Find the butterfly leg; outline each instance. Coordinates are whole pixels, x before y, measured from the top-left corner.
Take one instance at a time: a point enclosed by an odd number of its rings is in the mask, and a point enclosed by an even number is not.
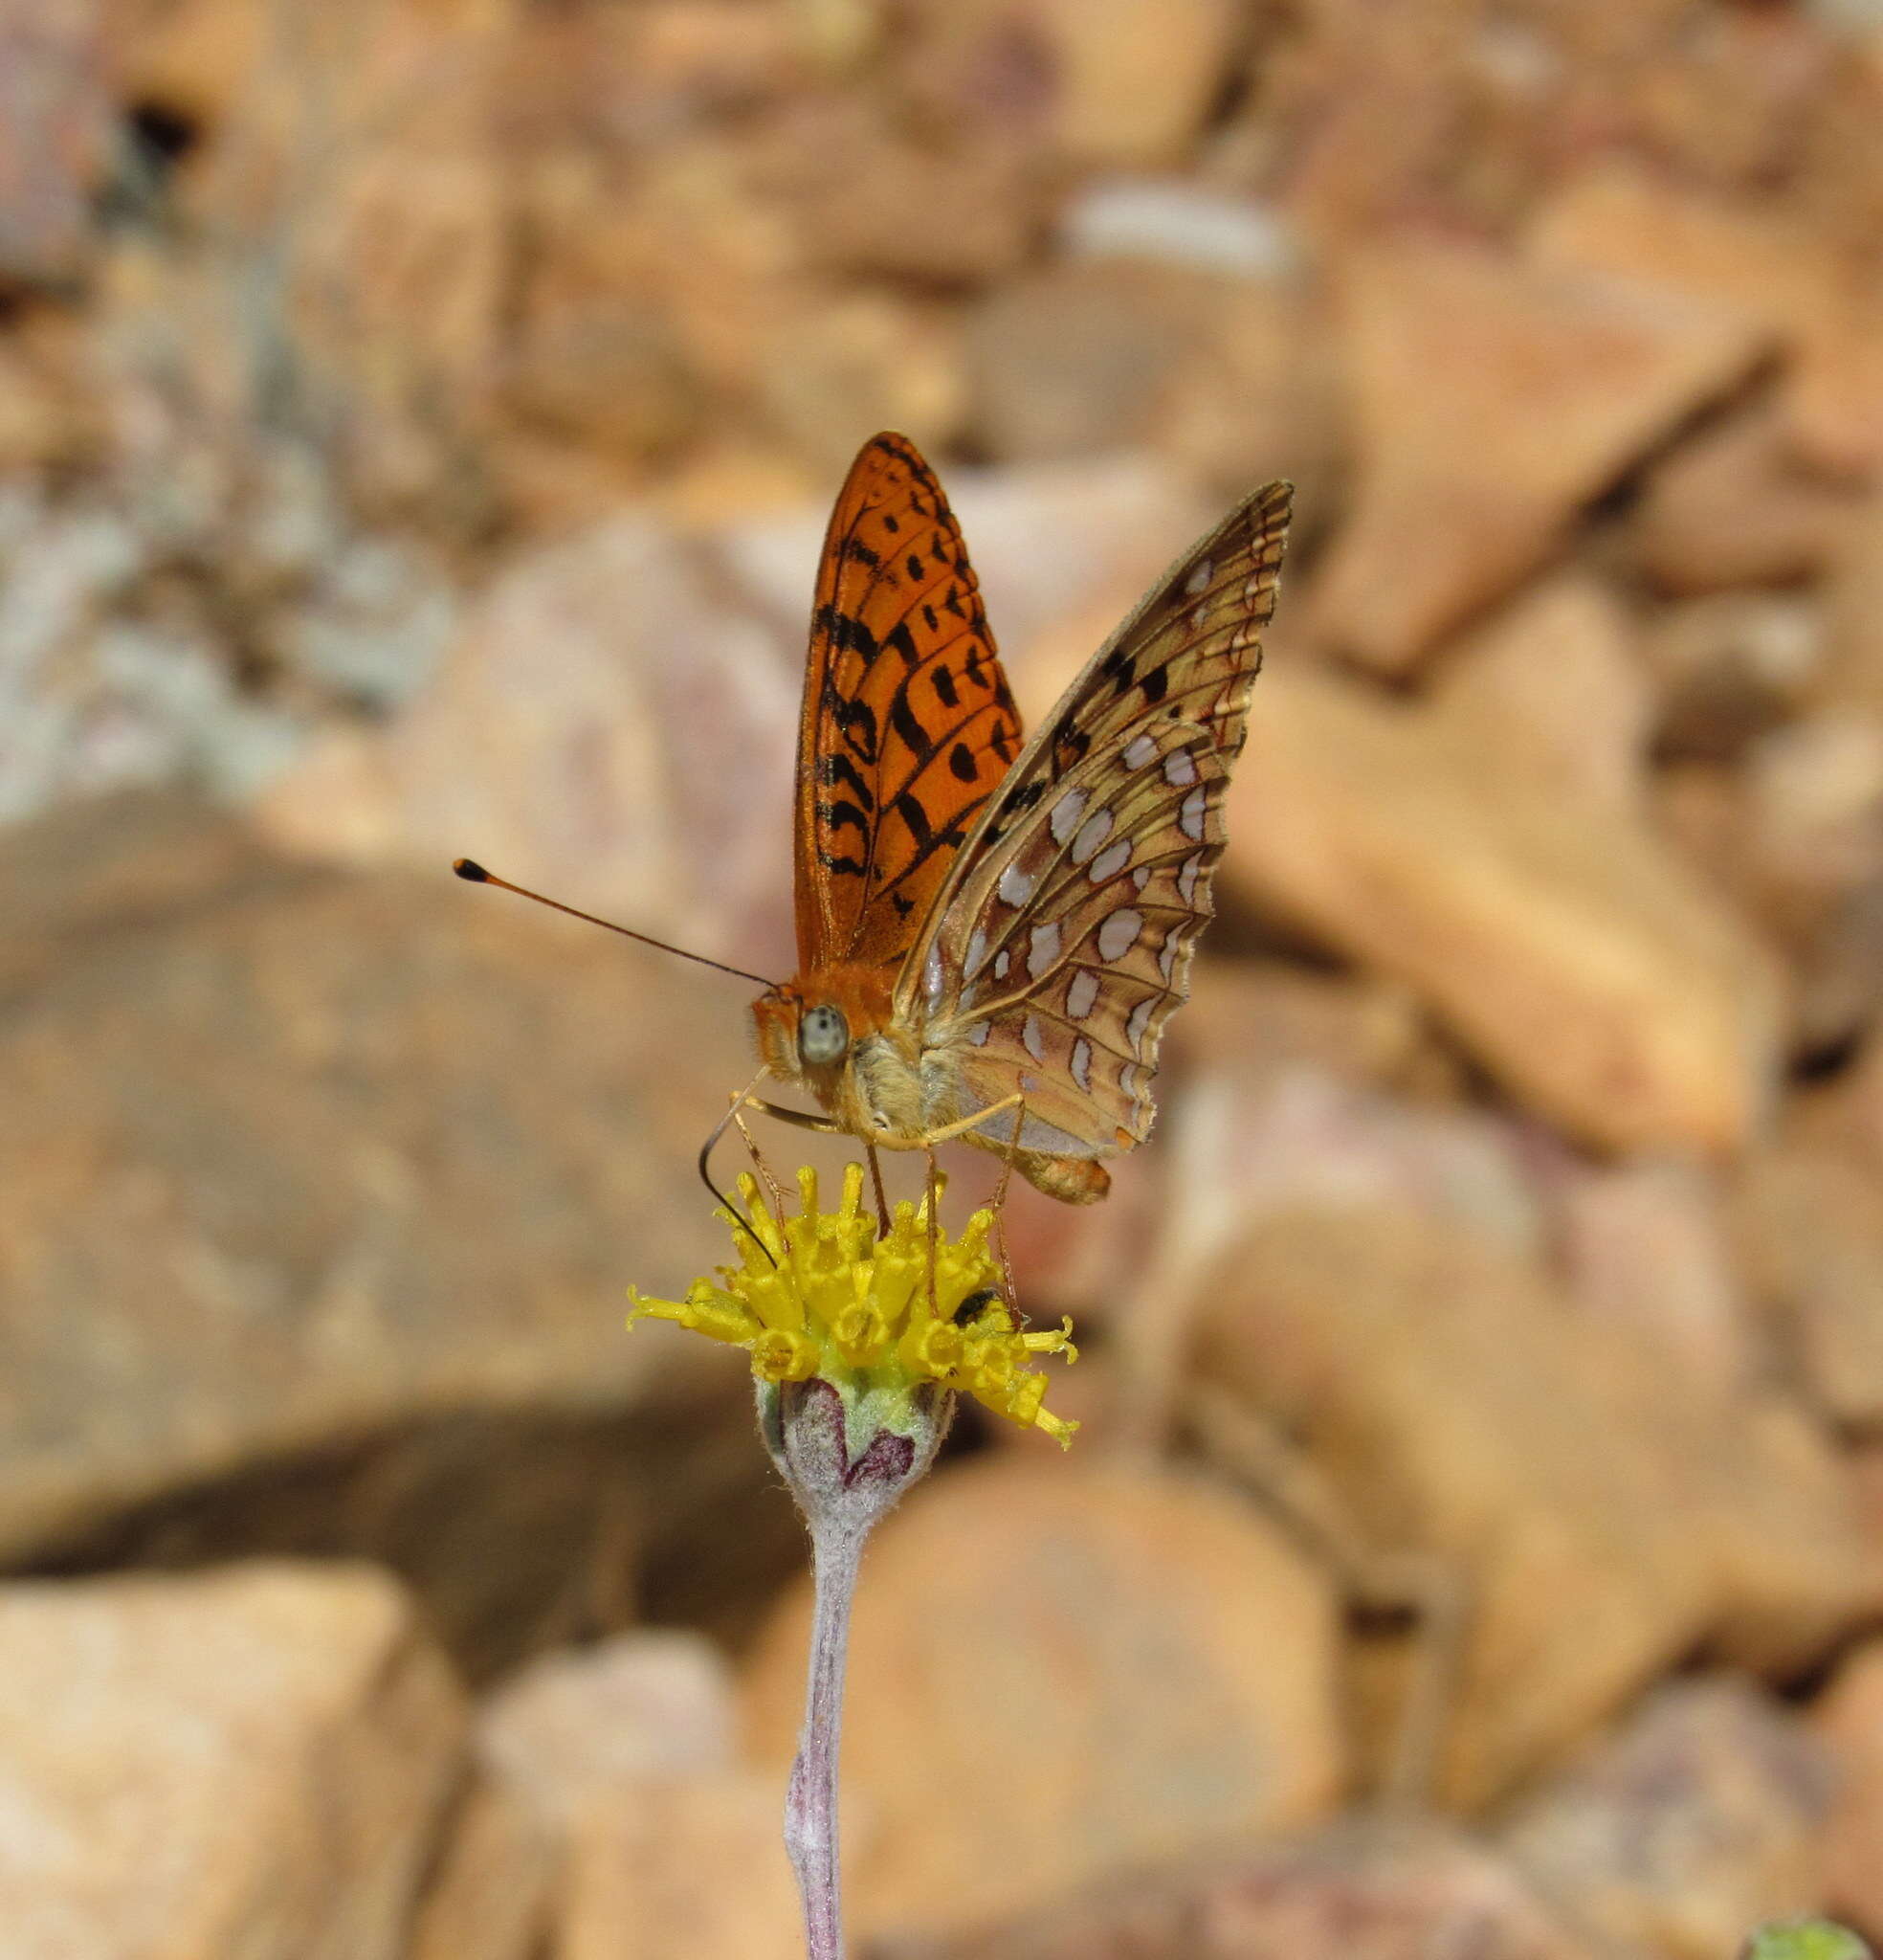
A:
[[[1006,1149],[1001,1152],[1002,1168],[992,1197],[990,1208],[993,1214],[995,1245],[1002,1268],[1006,1298],[1009,1308],[1017,1306],[1017,1296],[1011,1262],[1005,1232],[1004,1211],[1025,1118],[1024,1098],[1016,1107],[1012,1136]]]
[[[990,1118],[1011,1108],[1021,1107],[1024,1100],[1018,1091],[1010,1096],[961,1119],[916,1138],[905,1139],[879,1134],[875,1140],[884,1144],[886,1147],[911,1149],[918,1148],[931,1149],[935,1145],[960,1137],[977,1128]]]
[[[875,1143],[866,1140],[866,1152],[871,1174],[878,1220],[879,1237],[886,1238],[890,1230],[891,1220],[877,1149]]]
[[[785,1215],[787,1203],[786,1196],[761,1153],[740,1109],[736,1105],[734,1115],[734,1124],[744,1143],[753,1165],[755,1174],[765,1188],[770,1198],[774,1216],[781,1218]]]
[[[805,1111],[788,1108],[750,1095],[749,1091],[742,1101],[742,1104],[783,1122],[822,1134],[849,1134],[842,1125],[831,1119]]]

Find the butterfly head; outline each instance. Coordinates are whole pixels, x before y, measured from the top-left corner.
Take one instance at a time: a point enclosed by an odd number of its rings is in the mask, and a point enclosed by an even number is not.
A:
[[[804,1081],[824,1097],[833,1092],[887,1020],[889,1006],[887,987],[877,976],[849,968],[835,968],[771,989],[752,1004],[761,1057],[775,1075],[785,1080]]]

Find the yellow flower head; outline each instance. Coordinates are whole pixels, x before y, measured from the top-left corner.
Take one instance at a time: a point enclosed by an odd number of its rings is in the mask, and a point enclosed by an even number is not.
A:
[[[987,1244],[993,1214],[978,1210],[955,1240],[939,1229],[931,1250],[926,1205],[898,1204],[886,1237],[863,1204],[864,1169],[853,1162],[845,1170],[841,1204],[833,1214],[819,1211],[816,1171],[800,1169],[801,1214],[774,1218],[750,1174],[739,1179],[740,1193],[770,1258],[727,1211],[720,1214],[732,1229],[742,1263],[719,1269],[719,1284],[702,1277],[679,1302],[644,1298],[631,1288],[630,1325],[641,1317],[665,1318],[749,1350],[754,1376],[772,1385],[819,1379],[831,1383],[854,1418],[867,1414],[875,1427],[907,1430],[896,1417],[937,1391],[965,1392],[1016,1424],[1040,1428],[1067,1447],[1076,1424],[1050,1414],[1043,1405],[1048,1380],[1030,1366],[1035,1355],[1060,1353],[1075,1360],[1069,1319],[1058,1332],[1025,1332],[1002,1296],[999,1273]]]

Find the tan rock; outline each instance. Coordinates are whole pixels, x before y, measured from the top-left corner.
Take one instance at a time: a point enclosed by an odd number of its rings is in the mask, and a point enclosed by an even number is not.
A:
[[[614,944],[449,880],[348,880],[216,842],[226,819],[157,822],[144,804],[97,807],[58,827],[14,829],[0,856],[0,908],[25,929],[0,1062],[0,1169],[9,1194],[0,1243],[7,1402],[0,1420],[0,1545],[14,1560],[104,1533],[117,1555],[208,1560],[246,1546],[375,1554],[407,1573],[472,1667],[488,1671],[553,1635],[586,1627],[632,1580],[641,1475],[680,1481],[709,1508],[755,1497],[763,1482],[739,1358],[621,1330],[623,1286],[632,1278],[670,1293],[725,1251],[694,1184],[693,1153],[713,1114],[711,1082],[743,1080],[742,1001],[654,968],[639,975]],[[701,1611],[722,1565],[709,1544],[690,1545],[685,1569]],[[735,1570],[750,1573],[765,1527],[756,1521]]]
[[[1549,1224],[1513,1127],[1486,1111],[1403,1102],[1355,1073],[1367,1052],[1359,1028],[1346,1058],[1337,1063],[1260,1038],[1197,1052],[1185,1042],[1194,1074],[1174,1091],[1161,1135],[1165,1176],[1158,1206],[1122,1248],[1108,1281],[1116,1314],[1113,1358],[1120,1380],[1116,1427],[1126,1443],[1146,1449],[1166,1443],[1181,1430],[1185,1409],[1183,1378],[1196,1317],[1205,1312],[1219,1265],[1235,1252],[1253,1219],[1304,1208],[1402,1208],[1446,1234],[1461,1233],[1525,1262],[1541,1258]]]
[[[1773,1090],[1779,1022],[1769,958],[1650,832],[1641,813],[1614,806],[1615,769],[1602,791],[1592,756],[1570,768],[1523,716],[1489,712],[1475,685],[1420,711],[1374,701],[1350,684],[1282,659],[1271,661],[1231,795],[1229,876],[1245,893],[1414,987],[1523,1102],[1582,1138],[1613,1147],[1732,1148],[1753,1127]]]
[[[1662,754],[1734,760],[1754,741],[1803,709],[1826,664],[1823,608],[1796,593],[1717,592],[1689,600],[1659,612],[1643,636],[1644,652],[1660,688],[1659,745]]]
[[[567,1859],[552,1960],[793,1960],[805,1950],[802,1914],[782,1838],[783,1782],[774,1777],[725,1775],[679,1782],[591,1803],[575,1826]]]
[[[1328,974],[1278,959],[1211,959],[1207,942],[1192,974],[1192,997],[1167,1031],[1172,1060],[1185,1070],[1213,1074],[1232,1071],[1240,1083],[1266,1088],[1279,1072],[1307,1067],[1351,1084],[1406,1087],[1426,1082],[1443,1063],[1431,1053],[1435,1044],[1416,999],[1407,988],[1366,974]]]
[[[1449,659],[1436,694],[1445,718],[1464,741],[1517,743],[1529,763],[1566,801],[1594,803],[1623,813],[1639,809],[1654,716],[1651,689],[1644,673],[1634,625],[1617,594],[1600,579],[1569,570],[1538,584],[1461,643]]]
[[[1757,1378],[1762,1356],[1744,1286],[1737,1269],[1727,1210],[1717,1173],[1687,1158],[1644,1158],[1592,1166],[1564,1151],[1555,1175],[1557,1250],[1566,1292],[1576,1310],[1638,1328],[1660,1340],[1685,1371],[1716,1392],[1742,1391]]]
[[[1829,1909],[1873,1932],[1883,1927],[1883,1644],[1872,1639],[1846,1660],[1813,1710],[1815,1726],[1830,1753],[1836,1771],[1836,1795],[1826,1831],[1826,1902]]]
[[[1371,248],[1355,254],[1343,272],[1344,322],[1360,459],[1354,507],[1317,577],[1310,609],[1316,633],[1366,663],[1393,673],[1407,669],[1445,633],[1506,591],[1557,548],[1577,513],[1682,417],[1741,374],[1761,345],[1758,330],[1735,316],[1598,278],[1506,260],[1453,245],[1428,242]]]
[[[899,429],[931,456],[954,439],[966,412],[967,386],[963,338],[954,308],[899,300],[879,292],[814,289],[797,306],[784,307],[759,346],[755,390],[761,409],[791,451],[816,469],[820,482],[839,483],[858,449],[881,428]]]
[[[1883,1420],[1883,1328],[1876,1305],[1883,1297],[1883,1191],[1872,1169],[1849,1152],[1794,1141],[1755,1153],[1744,1170],[1739,1202],[1740,1237],[1749,1280],[1817,1405],[1839,1422],[1865,1429]]]
[[[259,34],[253,65],[230,100],[231,117],[187,174],[189,212],[233,262],[271,265],[269,279],[234,304],[247,309],[233,333],[293,349],[276,368],[330,420],[343,412],[350,487],[371,504],[408,505],[414,498],[467,499],[466,436],[494,391],[505,332],[516,233],[509,177],[493,136],[509,49],[511,0],[448,0],[436,7],[372,0],[299,15]],[[230,56],[252,46],[250,29],[236,27]],[[272,412],[251,401],[241,412],[263,419]]]
[[[1764,734],[1751,748],[1746,767],[1747,841],[1756,873],[1790,920],[1810,920],[1829,902],[1883,875],[1883,716],[1839,707],[1828,707]]]
[[[1452,1801],[1479,1803],[1562,1751],[1712,1629],[1723,1650],[1758,1665],[1797,1665],[1864,1610],[1869,1589],[1851,1494],[1828,1445],[1783,1402],[1760,1390],[1726,1394],[1673,1367],[1665,1339],[1630,1325],[1570,1314],[1534,1258],[1445,1214],[1362,1194],[1246,1210],[1244,1231],[1201,1284],[1198,1367],[1307,1442],[1306,1461],[1341,1505],[1362,1545],[1439,1563],[1455,1575],[1471,1604],[1456,1694],[1445,1719],[1441,1785]],[[1219,1209],[1240,1209],[1233,1184],[1213,1192]]]
[[[77,278],[88,254],[91,230],[90,199],[108,160],[114,109],[107,89],[106,51],[88,0],[51,0],[51,4],[10,10],[0,24],[0,278],[16,283],[62,282]]]
[[[732,1760],[734,1711],[729,1675],[713,1648],[694,1635],[642,1631],[537,1659],[497,1689],[477,1716],[474,1747],[480,1776],[428,1906],[416,1960],[506,1960],[633,1953],[654,1960],[791,1952],[800,1940],[799,1913],[780,1834],[784,1786],[742,1771]]]
[[[675,532],[646,518],[623,518],[521,555],[476,606],[432,689],[383,736],[336,735],[264,797],[258,814],[272,836],[320,857],[442,868],[466,852],[504,876],[713,958],[781,961],[788,914],[790,786],[799,679],[776,633],[702,575],[695,553]],[[809,619],[809,573],[798,606]],[[734,984],[728,1016],[743,1008]]]
[[[1346,398],[1338,342],[1329,330],[1326,306],[1319,294],[1277,278],[1227,282],[1212,305],[1195,355],[1176,371],[1159,406],[1154,433],[1159,451],[1211,490],[1224,508],[1274,476],[1295,484],[1295,522],[1300,538],[1315,534],[1327,521],[1340,496],[1348,441]]]
[[[14,1584],[0,1592],[0,1650],[12,1689],[4,1751],[9,1795],[0,1842],[0,1901],[10,1951],[22,1960],[244,1953],[264,1960],[398,1960],[412,1893],[459,1766],[463,1714],[449,1668],[393,1583],[366,1568],[260,1566],[188,1578]]]
[[[1883,1046],[1872,1043],[1861,1053],[1854,1066],[1814,1098],[1794,1105],[1801,1135],[1812,1140],[1823,1139],[1851,1151],[1865,1168],[1883,1176]]]
[[[478,1714],[472,1746],[477,1774],[420,1918],[414,1960],[571,1960],[626,1952],[651,1960],[690,1960],[802,1951],[800,1910],[782,1842],[783,1780],[755,1774],[733,1758],[734,1708],[729,1678],[715,1650],[698,1636],[644,1630],[538,1659],[498,1687]]]
[[[1816,1910],[1823,1903],[1820,1843],[1831,1788],[1830,1764],[1805,1727],[1770,1699],[1740,1680],[1718,1678],[1681,1682],[1656,1692],[1620,1733],[1595,1746],[1582,1760],[1526,1800],[1498,1835],[1499,1845],[1565,1916],[1604,1939],[1684,1960],[1717,1960],[1759,1922]]]
[[[434,1868],[413,1925],[409,1960],[538,1960],[547,1929],[553,1863],[546,1833],[517,1798],[498,1787],[482,1784],[473,1787],[451,1822],[445,1848]]]
[[[1408,1960],[1463,1946],[1483,1960],[1587,1960],[1598,1949],[1564,1924],[1510,1865],[1483,1847],[1435,1830],[1347,1826],[1296,1842],[1250,1850],[1157,1880],[1115,1881],[1094,1894],[1043,1904],[1008,1927],[954,1941],[911,1937],[883,1944],[884,1960],[1242,1960],[1252,1954],[1340,1954],[1343,1960]]]
[[[674,323],[634,291],[595,294],[578,290],[538,295],[507,368],[505,407],[525,426],[580,448],[597,450],[624,464],[645,463],[671,456],[701,432],[707,410],[706,391]]]
[[[940,120],[995,142],[1011,142],[1017,128],[1078,165],[1126,167],[1173,161],[1202,125],[1228,71],[1238,25],[1229,0],[1025,0],[1017,7],[996,0],[920,0],[900,18],[885,46],[898,81]]]
[[[1188,1478],[1082,1471],[1075,1463],[1027,1461],[1010,1454],[938,1476],[877,1531],[866,1562],[855,1614],[845,1731],[846,1854],[856,1928],[968,1927],[1123,1869],[1179,1856],[1201,1838],[1218,1840],[1320,1817],[1337,1802],[1343,1770],[1333,1694],[1336,1626],[1327,1586],[1256,1513]],[[748,1714],[759,1756],[782,1769],[793,1753],[802,1704],[807,1596],[800,1588],[763,1637],[748,1674]]]
[[[39,323],[10,331],[0,343],[0,470],[23,473],[80,465],[95,456],[101,435],[100,390],[88,340],[69,322],[49,315]]]
[[[758,193],[752,160],[739,145],[710,138],[661,145],[638,160],[631,175],[585,151],[569,157],[561,150],[563,110],[555,111],[543,133],[546,156],[525,149],[517,162],[519,222],[532,248],[515,299],[519,353],[545,385],[558,342],[599,339],[620,322],[654,334],[678,359],[691,390],[743,390],[752,384],[763,345],[782,309],[801,309],[798,253],[787,213]],[[703,403],[694,398],[668,411],[670,440],[698,421]],[[563,419],[574,416],[578,399],[572,388],[564,399]],[[596,363],[587,372],[596,387],[607,383]],[[661,406],[650,396],[642,412],[655,414]]]
[[[1830,568],[1827,590],[1828,640],[1825,692],[1827,701],[1876,716],[1883,716],[1883,496],[1869,500],[1852,523]]]
[[[1852,1492],[1862,1539],[1865,1569],[1870,1577],[1873,1597],[1883,1601],[1883,1446],[1861,1442],[1846,1451],[1845,1467]]]
[[[1736,318],[1791,356],[1785,398],[1788,424],[1801,453],[1828,468],[1865,476],[1883,459],[1883,315],[1858,276],[1813,229],[1748,212],[1654,181],[1629,165],[1605,163],[1571,184],[1538,216],[1531,250],[1541,264],[1613,277],[1714,310],[1718,319]]]
[[[1125,449],[1146,443],[1178,374],[1203,340],[1198,276],[1175,269],[1095,261],[1052,265],[998,287],[970,317],[967,329],[968,429],[976,443],[1003,461],[1039,462]]]
[[[1339,1068],[1304,1053],[1264,1052],[1265,1044],[1252,1040],[1240,1056],[1217,1051],[1205,1077],[1171,1112],[1168,1231],[1191,1256],[1211,1258],[1254,1217],[1322,1204],[1403,1207],[1524,1259],[1541,1259],[1556,1227],[1533,1173],[1533,1148],[1508,1119],[1484,1109],[1418,1102],[1354,1078],[1358,1050]]]
[[[891,100],[807,96],[766,131],[757,171],[763,192],[781,201],[807,263],[832,274],[953,285],[988,280],[1011,273],[1027,257],[1041,221],[1046,183],[1028,148],[993,129],[939,141],[935,131],[916,132]]]
[[[1274,182],[1287,208],[1318,235],[1341,242],[1433,219],[1483,234],[1503,234],[1533,194],[1545,124],[1538,110],[1566,79],[1560,35],[1545,39],[1516,21],[1488,28],[1471,0],[1441,0],[1439,4],[1372,15],[1328,9],[1304,17],[1287,33],[1253,36],[1242,69],[1247,97],[1218,144],[1262,182]],[[1470,139],[1460,143],[1461,117],[1469,117]]]
[[[108,0],[100,14],[114,54],[117,79],[125,99],[147,104],[197,131],[219,126],[251,80],[268,39],[268,23],[257,11],[218,0],[185,0],[173,6],[153,5],[150,0]]]
[[[1778,13],[1727,11],[1692,22],[1691,33],[1662,24],[1644,33],[1626,73],[1634,139],[1613,129],[1608,142],[1616,150],[1652,157],[1679,180],[1711,184],[1746,201],[1795,171],[1802,129],[1820,116],[1836,55],[1822,9]],[[1611,78],[1598,70],[1583,81],[1591,96]]]
[[[1836,896],[1817,928],[1797,953],[1798,995],[1795,1016],[1800,1053],[1818,1061],[1853,1049],[1876,1019],[1879,1002],[1883,1002],[1883,874],[1867,878]]]
[[[500,1687],[478,1714],[476,1744],[478,1760],[493,1782],[518,1794],[544,1825],[565,1830],[591,1798],[650,1783],[720,1773],[732,1770],[735,1711],[730,1676],[716,1649],[695,1634],[637,1631],[580,1650],[541,1657]]]
[[[1695,435],[1651,468],[1638,501],[1627,515],[1622,547],[1628,562],[1663,590],[1683,594],[1749,587],[1783,586],[1820,571],[1835,557],[1853,504],[1849,487],[1807,469],[1795,452],[1783,409],[1767,402]]]
[[[1120,237],[1079,244],[1057,262],[996,288],[968,317],[970,428],[979,445],[998,457],[1031,459],[1148,445],[1208,491],[1212,504],[1240,499],[1269,478],[1285,477],[1297,484],[1296,523],[1318,526],[1335,492],[1345,435],[1341,379],[1323,298],[1278,245],[1279,264],[1254,271],[1215,264],[1201,246],[1159,239],[1153,220],[1127,207],[1117,222]],[[1154,196],[1157,187],[1126,184],[1115,194]]]
[[[1032,0],[1057,82],[1053,124],[1059,145],[1082,163],[1126,166],[1165,161],[1177,153],[1200,127],[1222,82],[1238,29],[1237,10],[1227,0],[1183,0],[1178,7],[1145,0]]]

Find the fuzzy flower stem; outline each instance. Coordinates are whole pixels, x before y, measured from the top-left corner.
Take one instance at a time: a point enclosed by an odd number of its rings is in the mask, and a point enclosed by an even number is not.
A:
[[[804,1722],[786,1796],[785,1838],[801,1894],[805,1919],[808,1960],[842,1960],[844,1946],[841,1911],[837,1798],[842,1707],[851,1610],[864,1540],[873,1520],[862,1520],[860,1527],[840,1517],[828,1517],[812,1528],[814,1599]]]

